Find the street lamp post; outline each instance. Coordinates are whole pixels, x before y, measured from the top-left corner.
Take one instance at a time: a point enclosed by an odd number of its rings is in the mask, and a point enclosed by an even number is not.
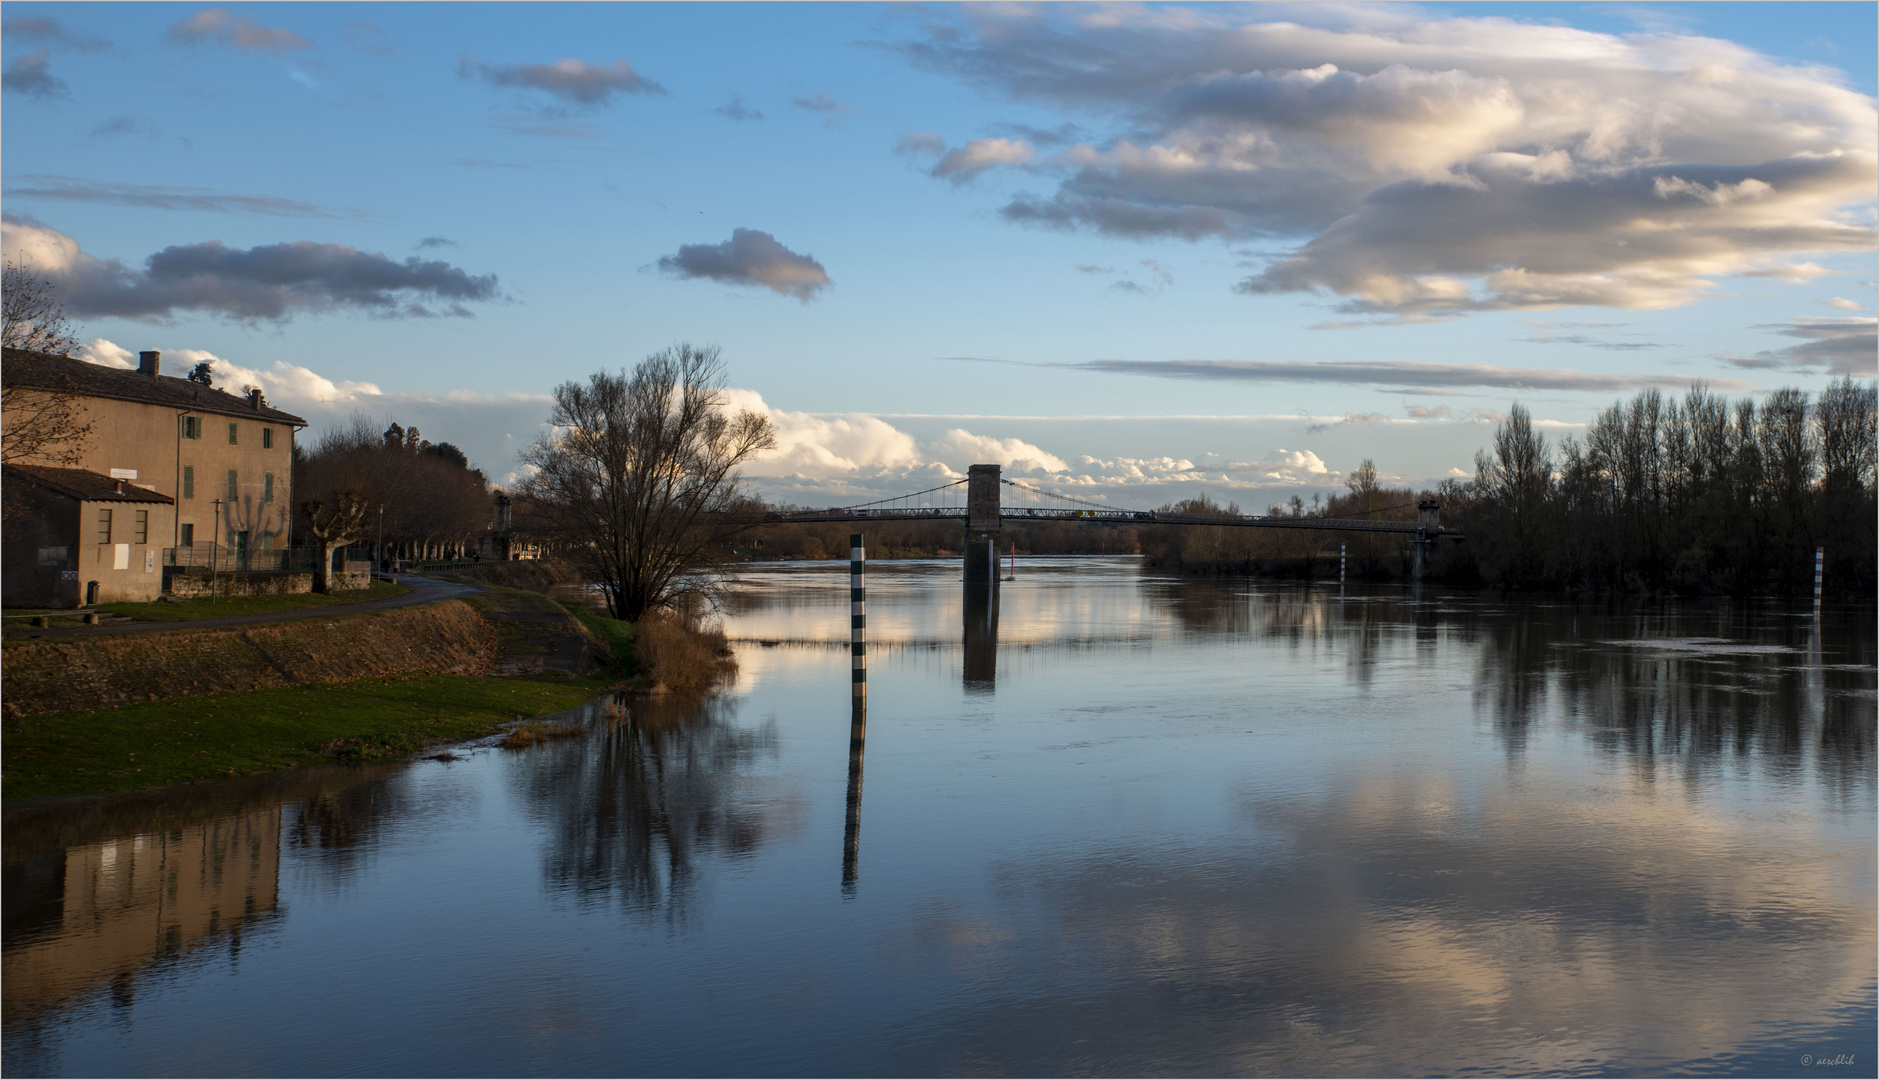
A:
[[[375,559],[380,573],[384,573],[385,567],[382,551],[383,518],[385,508],[382,503],[378,513],[377,536],[375,542]]]

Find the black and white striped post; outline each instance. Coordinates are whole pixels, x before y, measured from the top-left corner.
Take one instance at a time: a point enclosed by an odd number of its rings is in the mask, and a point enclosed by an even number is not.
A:
[[[1345,584],[1346,568],[1347,548],[1347,544],[1340,544],[1339,583],[1341,587]]]
[[[851,575],[850,579],[851,609],[852,695],[859,702],[866,700],[866,628],[865,547],[863,534],[851,534]]]
[[[1822,588],[1824,565],[1824,547],[1817,547],[1814,580],[1814,614],[1816,618],[1820,618],[1822,607]]]

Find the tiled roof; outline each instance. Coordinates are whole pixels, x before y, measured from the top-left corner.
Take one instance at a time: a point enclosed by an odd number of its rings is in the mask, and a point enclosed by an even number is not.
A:
[[[172,504],[174,500],[168,496],[90,470],[39,466],[5,465],[4,472],[7,483],[24,482],[42,486],[61,494],[84,501]]]
[[[4,350],[4,382],[8,386],[54,389],[71,388],[81,394],[169,407],[305,427],[307,420],[269,406],[253,407],[246,398],[175,377],[146,375],[136,370],[110,368],[71,358],[8,348]]]

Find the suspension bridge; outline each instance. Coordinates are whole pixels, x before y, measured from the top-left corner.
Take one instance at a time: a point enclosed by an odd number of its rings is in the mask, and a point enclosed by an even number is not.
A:
[[[1411,539],[1415,576],[1419,579],[1426,548],[1438,539],[1461,540],[1461,535],[1441,527],[1438,504],[1433,499],[1380,508],[1377,512],[1417,507],[1415,521],[1312,516],[1178,513],[1169,511],[1125,509],[1003,478],[999,464],[971,465],[966,477],[924,490],[847,506],[769,512],[761,519],[765,523],[855,523],[887,521],[959,520],[966,524],[966,578],[996,577],[995,546],[1004,521],[1064,521],[1097,525],[1173,525],[1264,528],[1403,534]]]

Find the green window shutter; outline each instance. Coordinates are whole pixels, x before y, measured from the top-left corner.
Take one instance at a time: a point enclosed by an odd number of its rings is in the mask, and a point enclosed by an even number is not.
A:
[[[264,449],[271,449],[273,446],[273,430],[270,428],[263,428],[262,433],[262,444]]]
[[[97,542],[102,545],[111,543],[112,510],[107,509],[100,509],[98,520],[98,527],[99,533]]]
[[[182,497],[186,499],[193,499],[195,495],[195,482],[193,466],[184,466],[182,470]]]
[[[238,441],[237,437],[238,427],[236,423],[232,422],[228,424],[228,441],[230,445],[236,445]]]
[[[183,418],[183,436],[190,439],[201,439],[201,418],[193,416],[188,416]]]
[[[227,471],[227,500],[232,503],[238,499],[238,477],[237,470],[231,469]]]
[[[274,499],[274,474],[267,472],[264,476],[264,494],[263,501],[271,503]]]

